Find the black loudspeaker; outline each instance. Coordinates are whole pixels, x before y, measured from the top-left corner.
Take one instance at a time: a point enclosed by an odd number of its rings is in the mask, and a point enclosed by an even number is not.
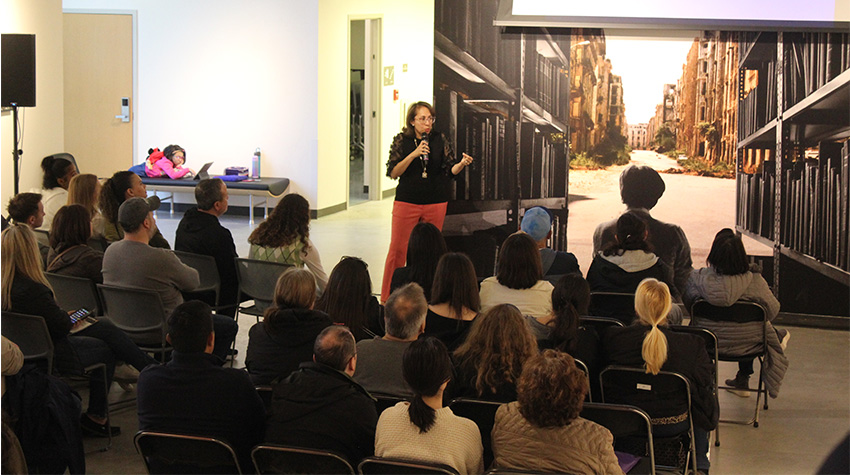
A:
[[[0,65],[2,80],[0,84],[1,91],[0,106],[7,107],[14,105],[21,107],[32,107],[36,106],[35,81],[35,34],[2,34],[0,46],[2,50]]]

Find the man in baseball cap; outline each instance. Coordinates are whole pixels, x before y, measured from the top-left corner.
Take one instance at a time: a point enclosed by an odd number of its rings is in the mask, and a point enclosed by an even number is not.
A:
[[[561,251],[556,251],[547,247],[547,242],[551,236],[552,218],[549,210],[544,207],[536,206],[526,210],[521,222],[521,230],[537,242],[538,248],[541,256],[544,278],[554,285],[564,274],[573,273],[581,273],[577,259],[572,253]]]

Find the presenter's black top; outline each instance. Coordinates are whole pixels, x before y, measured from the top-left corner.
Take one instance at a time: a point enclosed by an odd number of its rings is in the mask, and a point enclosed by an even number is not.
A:
[[[456,162],[456,158],[449,142],[442,133],[435,132],[430,134],[429,143],[430,153],[426,169],[427,177],[423,179],[423,161],[418,157],[412,161],[406,170],[399,178],[395,200],[415,204],[433,204],[447,202],[451,196],[451,180],[456,176],[451,173],[451,168]],[[420,140],[400,133],[393,138],[387,165],[387,176],[391,176],[392,169],[419,146]]]

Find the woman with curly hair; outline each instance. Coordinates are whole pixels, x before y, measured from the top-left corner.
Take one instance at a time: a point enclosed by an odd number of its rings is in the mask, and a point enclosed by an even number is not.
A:
[[[139,176],[130,171],[118,171],[103,184],[99,198],[99,205],[103,218],[103,236],[110,243],[122,240],[125,233],[118,222],[118,209],[125,200],[136,197],[147,198],[146,187]],[[170,246],[157,228],[148,245],[159,248],[170,249]],[[151,197],[150,200],[156,200],[157,208],[159,202],[157,197]]]
[[[537,344],[521,312],[512,304],[500,304],[484,312],[475,319],[465,341],[454,353],[455,367],[457,379],[451,392],[453,397],[468,397],[503,402],[515,401],[517,396],[516,387],[524,363],[532,356],[538,352]]]
[[[383,335],[383,308],[372,294],[372,284],[367,264],[361,258],[344,256],[331,272],[325,291],[316,303],[316,310],[326,312],[336,323],[348,326],[357,341]]]
[[[320,293],[323,292],[328,281],[328,277],[323,268],[319,254],[309,238],[309,231],[310,213],[309,204],[303,196],[293,193],[284,196],[275,207],[270,216],[251,233],[248,239],[250,245],[249,258],[293,265],[297,267],[306,266],[315,277]]]
[[[547,350],[529,359],[524,368],[518,383],[518,401],[500,406],[496,413],[492,441],[496,468],[544,473],[623,474],[613,447],[613,437],[607,429],[595,423],[579,417],[588,388],[585,374],[576,367],[574,359],[570,355],[552,350]]]

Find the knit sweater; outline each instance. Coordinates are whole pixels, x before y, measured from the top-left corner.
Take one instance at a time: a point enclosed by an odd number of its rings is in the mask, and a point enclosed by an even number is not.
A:
[[[407,402],[400,402],[382,413],[378,421],[375,442],[375,455],[382,457],[407,459],[431,463],[445,464],[453,467],[462,475],[483,473],[483,449],[480,432],[476,424],[471,420],[454,415],[449,407],[444,407],[436,411],[436,422],[426,433],[420,433],[419,428],[410,421]]]
[[[510,303],[516,306],[525,315],[531,315],[535,317],[542,317],[551,313],[551,294],[554,287],[548,281],[540,280],[533,286],[527,289],[513,289],[500,284],[495,275],[485,279],[481,284],[480,289],[481,311],[483,312],[494,306],[505,303]]]

